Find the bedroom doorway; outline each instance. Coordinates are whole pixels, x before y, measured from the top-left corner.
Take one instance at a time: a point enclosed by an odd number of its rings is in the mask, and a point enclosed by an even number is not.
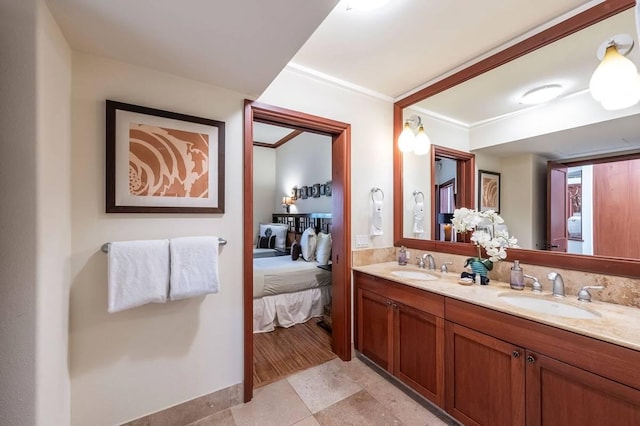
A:
[[[351,314],[350,262],[351,258],[350,238],[350,125],[320,117],[246,100],[244,114],[244,216],[243,220],[244,236],[244,297],[244,402],[252,400],[254,381],[253,363],[254,349],[253,316],[254,277],[253,250],[255,245],[254,200],[254,149],[253,123],[257,122],[294,129],[296,133],[306,132],[329,136],[331,144],[331,180],[327,182],[332,193],[331,200],[331,267],[332,295],[330,309],[332,324],[331,349],[333,353],[345,361],[351,359],[351,330],[350,326]],[[299,330],[299,332],[308,334],[309,330]]]

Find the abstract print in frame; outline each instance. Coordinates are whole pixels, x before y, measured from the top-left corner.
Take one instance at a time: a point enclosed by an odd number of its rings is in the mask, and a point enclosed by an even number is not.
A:
[[[106,105],[106,213],[224,213],[224,146],[225,122],[107,100]]]
[[[493,210],[498,214],[500,211],[500,173],[488,171],[480,170],[478,172],[478,211]]]

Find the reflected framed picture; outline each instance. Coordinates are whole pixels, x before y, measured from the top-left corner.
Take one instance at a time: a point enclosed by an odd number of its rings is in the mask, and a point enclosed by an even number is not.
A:
[[[308,188],[307,186],[303,186],[300,188],[301,194],[299,198],[304,199],[308,198]]]
[[[332,181],[327,181],[325,184],[325,196],[331,196],[332,194]]]
[[[311,196],[315,198],[321,197],[320,196],[320,184],[315,184],[311,187],[312,189]]]
[[[225,122],[108,100],[106,104],[106,213],[224,213],[224,164]]]
[[[482,170],[478,170],[478,211],[493,210],[498,214],[500,211],[500,173]]]

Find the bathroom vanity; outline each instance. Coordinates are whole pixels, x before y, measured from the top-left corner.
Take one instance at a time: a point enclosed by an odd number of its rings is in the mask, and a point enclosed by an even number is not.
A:
[[[555,302],[548,293],[538,296],[531,293],[510,290],[507,283],[492,282],[489,286],[459,285],[456,273],[443,274],[410,267],[400,267],[394,262],[354,267],[355,301],[355,346],[357,351],[464,424],[471,425],[565,425],[640,424],[640,313],[638,309],[604,303],[582,303],[571,297]],[[542,300],[560,315],[519,308],[512,303],[518,298]],[[404,278],[393,273],[400,269],[413,272],[404,275],[418,279]]]

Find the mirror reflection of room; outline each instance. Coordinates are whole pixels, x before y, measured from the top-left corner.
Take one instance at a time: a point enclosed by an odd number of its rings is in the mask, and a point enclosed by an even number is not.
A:
[[[640,259],[640,236],[625,231],[626,226],[637,226],[634,213],[640,202],[640,193],[631,189],[628,184],[639,180],[633,161],[640,156],[640,103],[611,108],[596,100],[589,89],[590,79],[599,64],[598,51],[603,42],[622,32],[636,38],[635,9],[632,8],[439,93],[417,102],[401,111],[404,119],[418,114],[432,144],[469,152],[475,155],[476,182],[480,169],[501,175],[499,192],[500,212],[511,234],[517,237],[519,246],[526,249],[561,251],[570,253]],[[429,168],[435,168],[437,177],[440,160],[432,164],[427,156],[419,157],[412,153],[403,153],[402,160],[404,221],[410,220],[411,191],[417,188],[436,188],[435,205],[425,207],[425,222],[437,222],[433,234],[412,234],[410,226],[403,222],[404,237],[443,240],[442,216],[446,200],[441,200],[440,188],[447,180],[429,183]],[[553,197],[548,189],[548,162],[560,163],[566,167],[562,180],[561,203],[547,201]],[[546,85],[560,85],[561,89],[557,98],[533,105],[521,101],[525,93]],[[625,55],[633,63],[640,64],[640,49],[637,42]],[[473,208],[479,208],[477,197],[478,188],[474,188],[476,194]]]

